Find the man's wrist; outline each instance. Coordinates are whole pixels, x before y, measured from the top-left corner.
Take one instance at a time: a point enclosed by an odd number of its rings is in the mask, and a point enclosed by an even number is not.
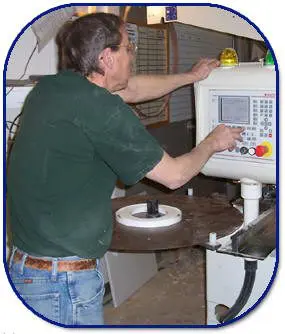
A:
[[[199,80],[195,74],[191,71],[189,72],[184,73],[180,74],[182,75],[182,80],[184,83],[184,85],[189,85],[197,81],[199,81]]]
[[[214,139],[211,137],[206,137],[200,144],[201,148],[208,153],[209,157],[210,156],[216,152],[216,146],[215,139]]]

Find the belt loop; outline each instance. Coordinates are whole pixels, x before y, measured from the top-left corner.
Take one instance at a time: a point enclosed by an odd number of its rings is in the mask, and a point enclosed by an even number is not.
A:
[[[22,261],[20,267],[20,274],[23,275],[25,263],[26,259],[28,255],[29,254],[25,253],[23,255]]]
[[[13,246],[10,257],[9,262],[9,269],[11,269],[12,264],[14,257],[16,250],[17,252],[17,247],[15,246]]]
[[[53,258],[52,263],[52,272],[51,279],[52,281],[56,281],[57,280],[58,266],[58,260],[57,258]]]

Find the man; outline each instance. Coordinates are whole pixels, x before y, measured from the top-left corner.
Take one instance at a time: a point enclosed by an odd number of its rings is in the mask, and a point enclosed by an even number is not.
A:
[[[15,287],[28,306],[49,320],[68,325],[94,325],[103,324],[103,314],[102,301],[104,293],[104,284],[102,276],[98,269],[98,259],[102,257],[110,245],[112,233],[111,195],[118,178],[126,184],[133,184],[146,177],[173,189],[180,187],[198,173],[213,153],[234,148],[237,140],[241,140],[242,129],[232,129],[222,125],[218,127],[191,152],[175,158],[168,155],[145,129],[126,102],[135,103],[160,97],[180,87],[205,78],[219,64],[213,60],[202,60],[189,73],[165,76],[142,76],[130,78],[131,65],[134,55],[124,24],[116,15],[97,13],[80,18],[70,24],[62,33],[63,40],[64,70],[55,75],[44,77],[36,86],[25,101],[20,128],[11,154],[8,175],[8,195],[14,248],[10,260],[10,275]]]

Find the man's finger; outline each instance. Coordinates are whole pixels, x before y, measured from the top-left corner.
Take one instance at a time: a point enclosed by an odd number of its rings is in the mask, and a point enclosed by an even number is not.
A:
[[[220,64],[221,63],[217,60],[211,60],[208,64],[208,66],[212,69],[213,69],[219,66]]]
[[[239,134],[245,131],[245,129],[240,127],[238,128],[231,128],[232,132],[234,133],[238,133]]]

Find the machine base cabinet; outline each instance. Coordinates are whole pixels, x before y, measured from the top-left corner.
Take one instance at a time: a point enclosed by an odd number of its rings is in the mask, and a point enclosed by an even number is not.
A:
[[[244,267],[244,259],[240,257],[219,253],[213,251],[207,250],[206,257],[206,262],[207,310],[207,325],[215,325],[220,323],[217,317],[217,311],[222,308],[230,308],[233,306],[239,295],[243,285],[245,272]],[[245,306],[237,316],[241,315],[254,305],[262,296],[271,280],[273,274],[276,261],[276,251],[274,250],[269,256],[262,261],[258,259],[255,281],[252,292]]]

